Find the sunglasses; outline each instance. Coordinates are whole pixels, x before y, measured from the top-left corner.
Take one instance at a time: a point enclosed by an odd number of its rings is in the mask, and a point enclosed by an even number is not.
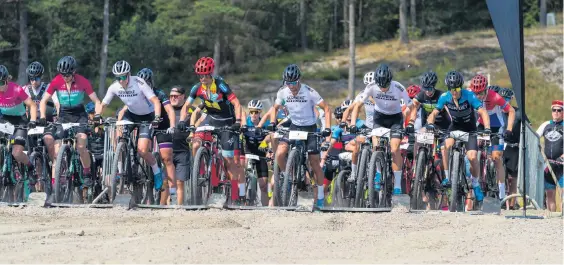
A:
[[[170,99],[177,99],[181,97],[183,95],[170,95],[170,97],[169,95]]]
[[[256,111],[252,110],[254,111],[249,111],[249,113],[253,115],[254,114],[258,114],[262,113],[259,111]]]
[[[40,81],[41,79],[41,77],[39,76],[35,77],[31,77],[27,78],[31,81],[29,82],[34,81]]]
[[[198,75],[198,77],[200,80],[203,79],[207,78],[211,78],[211,75],[207,74],[209,75]]]
[[[432,87],[423,87],[422,89],[429,92],[434,90],[434,88]]]
[[[291,85],[293,86],[297,85],[298,81],[288,82],[290,81],[285,81],[286,86],[287,85]]]
[[[462,88],[460,87],[456,88],[449,88],[449,91],[460,92]]]
[[[3,86],[7,84],[7,81],[3,80],[0,80],[0,86]]]
[[[556,112],[561,113],[563,110],[559,108],[560,109],[552,109],[552,112]]]
[[[119,81],[123,81],[127,80],[128,76],[126,75],[122,75],[124,76],[116,76],[115,79]]]
[[[73,73],[62,73],[61,75],[64,77],[69,77],[73,76]]]

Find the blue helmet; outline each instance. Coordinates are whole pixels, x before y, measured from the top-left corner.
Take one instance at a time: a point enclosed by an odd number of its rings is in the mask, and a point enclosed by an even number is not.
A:
[[[94,113],[95,111],[95,104],[94,102],[90,102],[85,105],[85,109],[88,114]]]

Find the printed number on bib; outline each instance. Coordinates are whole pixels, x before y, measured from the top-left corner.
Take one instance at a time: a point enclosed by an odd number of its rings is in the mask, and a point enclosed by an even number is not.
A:
[[[418,143],[427,144],[432,144],[434,140],[434,134],[430,133],[418,133],[416,137],[417,144]]]
[[[307,140],[308,132],[300,131],[290,131],[289,134],[289,139],[292,140]]]
[[[36,128],[28,130],[28,135],[34,135],[43,134],[44,132],[44,127],[36,127]]]

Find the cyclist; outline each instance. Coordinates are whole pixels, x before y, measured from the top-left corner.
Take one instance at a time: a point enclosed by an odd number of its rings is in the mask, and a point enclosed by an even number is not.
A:
[[[359,104],[360,98],[363,93],[359,93],[353,102],[353,105],[345,110],[343,114],[343,118],[342,122],[346,122],[346,120],[350,120],[349,118],[354,108],[359,108],[364,104],[365,118],[365,125],[369,128],[373,128],[374,114],[375,110],[374,105],[374,100],[370,98],[365,98],[363,104]],[[364,76],[363,80],[365,85],[367,86],[374,83],[374,76],[375,74],[372,70],[371,72],[367,72]],[[364,142],[364,137],[360,136],[356,138],[358,142],[359,141]]]
[[[434,109],[427,118],[427,124],[426,129],[433,132],[436,128],[435,124],[436,118],[445,107],[446,107],[452,119],[452,123],[448,131],[453,131],[458,130],[469,133],[468,140],[466,143],[467,157],[470,162],[470,177],[474,193],[478,202],[483,201],[483,194],[479,185],[478,179],[473,176],[478,175],[477,146],[477,137],[476,133],[477,129],[475,111],[483,119],[484,134],[490,134],[491,132],[489,121],[489,116],[482,104],[470,90],[462,89],[464,83],[462,73],[455,71],[449,71],[445,77],[445,81],[448,91],[441,95]],[[446,151],[448,152],[455,142],[453,138],[449,135],[445,141]],[[448,185],[448,179],[444,182]],[[443,159],[448,160],[446,155]],[[447,179],[451,176],[447,175]]]
[[[172,136],[176,123],[174,108],[170,104],[169,98],[164,91],[155,87],[153,77],[153,71],[148,68],[142,68],[137,74],[137,76],[145,80],[146,83],[152,88],[154,93],[159,100],[162,107],[166,113],[162,118],[162,120],[157,129],[162,131],[166,130],[167,133],[156,133],[156,139],[159,146],[159,152],[162,162],[166,169],[167,182],[163,182],[163,192],[161,195],[161,200],[160,204],[163,205],[167,204],[169,195],[172,193],[176,193],[175,186],[175,169],[173,161],[173,153]],[[164,111],[161,108],[161,113]]]
[[[47,104],[51,98],[55,93],[60,105],[58,121],[62,123],[79,123],[84,125],[88,123],[88,118],[83,104],[85,94],[96,104],[100,102],[89,81],[81,75],[76,73],[77,63],[75,59],[71,56],[64,56],[57,62],[57,69],[58,73],[50,83],[40,103],[40,118],[39,123],[44,127],[47,123]],[[87,139],[87,130],[86,126],[76,127],[76,148],[79,154],[83,168],[83,185],[86,187],[91,187],[93,183],[91,176],[91,160],[90,155],[87,149],[88,144]],[[62,139],[66,136],[61,124],[56,126],[55,141],[55,154],[57,153]],[[52,163],[56,165],[56,155]],[[54,176],[55,167],[52,167]]]
[[[30,96],[37,106],[37,116],[40,117],[39,104],[48,86],[48,83],[41,82],[41,78],[44,71],[44,68],[42,64],[38,62],[33,62],[27,67],[26,72],[28,76],[29,83],[23,87],[25,92]],[[54,145],[55,140],[53,136],[55,132],[54,127],[44,130],[43,142],[47,148],[50,159],[54,160],[56,155]],[[54,121],[54,116],[57,114],[60,107],[56,95],[53,95],[52,100],[47,102],[47,111],[46,115],[47,121],[52,122]],[[35,142],[29,142],[28,145],[30,148],[35,146]],[[30,116],[28,111],[28,117]]]
[[[418,130],[422,128],[422,120],[421,116],[422,110],[418,108],[413,108],[411,109],[413,110],[408,113],[406,112],[405,111],[406,107],[405,103],[402,107],[403,113],[404,111],[404,116],[407,117],[404,122],[404,126],[408,125],[411,117],[409,113],[414,113],[416,116],[415,123],[414,121],[414,126],[415,130]],[[413,101],[416,96],[421,92],[421,87],[417,85],[410,85],[407,89],[408,94],[409,98]]]
[[[118,96],[127,107],[123,119],[136,123],[143,122],[151,122],[151,124],[141,124],[138,130],[138,143],[137,148],[138,154],[152,167],[154,178],[154,190],[161,190],[163,184],[162,173],[156,160],[150,151],[151,144],[153,136],[151,126],[155,127],[159,126],[161,119],[161,103],[151,87],[141,77],[130,75],[131,67],[129,63],[123,60],[119,60],[113,65],[112,70],[116,80],[110,85],[103,100],[96,108],[95,121],[99,122],[101,119],[101,114],[105,106],[109,105],[114,96]]]
[[[244,148],[245,153],[253,154],[259,156],[260,160],[256,164],[256,169],[258,181],[260,187],[262,204],[265,206],[269,204],[267,183],[268,177],[268,165],[266,159],[266,154],[263,148],[269,141],[269,136],[262,136],[262,130],[256,130],[258,124],[261,120],[260,114],[261,114],[263,107],[263,103],[259,100],[251,100],[248,104],[249,117],[247,115],[245,125],[246,129],[243,134],[245,143]],[[269,124],[268,120],[262,127],[262,129],[266,129]]]
[[[553,100],[551,105],[552,113],[552,120],[544,122],[537,130],[537,134],[544,138],[544,152],[547,159],[559,161],[561,163],[554,163],[550,162],[550,166],[555,175],[556,178],[561,189],[559,194],[562,194],[564,183],[564,179],[563,175],[564,169],[562,164],[564,161],[564,143],[563,138],[564,134],[563,129],[563,116],[564,102],[561,100]],[[557,186],[551,175],[550,171],[547,166],[544,173],[546,196],[546,204],[549,211],[556,211],[556,194],[555,190]]]
[[[512,133],[509,137],[503,138],[506,145],[503,154],[505,169],[510,180],[509,183],[509,193],[513,194],[517,193],[517,184],[519,152],[519,146],[521,127],[521,116],[519,108],[515,106],[512,107],[515,109],[515,119],[513,125]],[[504,98],[509,104],[513,100],[514,96],[513,90],[508,88],[502,88],[498,94]],[[512,209],[515,204],[515,198],[512,198],[508,203],[510,209]],[[528,119],[524,113],[525,122],[530,123]],[[503,118],[507,119],[506,114]]]
[[[204,123],[211,126],[218,127],[231,126],[233,132],[225,131],[220,133],[219,139],[222,149],[222,154],[225,160],[226,169],[231,181],[233,192],[238,188],[239,198],[238,203],[244,202],[245,188],[245,178],[243,169],[235,158],[239,156],[239,138],[236,132],[241,128],[241,107],[240,102],[227,83],[220,76],[212,76],[215,67],[215,63],[213,59],[209,57],[202,57],[195,63],[195,73],[198,75],[200,82],[193,86],[183,108],[182,115],[178,124],[179,129],[185,129],[187,124],[185,122],[189,107],[191,107],[196,98],[200,98],[207,113]],[[201,145],[201,139],[210,139],[204,133],[198,132],[194,136],[195,140],[192,144],[193,155]],[[193,124],[190,129],[194,129]]]
[[[390,144],[392,156],[392,168],[394,176],[394,194],[401,194],[401,187],[402,165],[403,161],[399,147],[401,142],[402,136],[401,130],[403,127],[403,116],[401,108],[401,99],[407,105],[406,110],[408,114],[411,108],[411,100],[404,86],[398,82],[392,80],[393,76],[392,71],[384,64],[380,64],[375,72],[374,83],[368,85],[365,89],[354,101],[363,105],[367,98],[372,97],[375,101],[374,108],[373,129],[381,127],[391,129],[390,139],[391,138]],[[352,112],[352,120],[356,120],[358,116],[358,107]],[[381,174],[378,171],[375,177],[375,183],[380,183],[380,178]],[[378,143],[376,137],[373,137],[373,146],[376,147]],[[350,132],[355,133],[357,129],[353,124]],[[375,188],[379,189],[378,184],[375,184]]]
[[[422,123],[421,126],[424,126],[427,122],[427,118],[435,108],[441,95],[443,94],[443,91],[435,88],[438,80],[436,73],[432,71],[428,71],[421,76],[420,83],[423,91],[419,93],[416,97],[412,99],[413,103],[413,109],[421,109],[421,119]],[[442,109],[435,118],[435,124],[438,129],[442,131],[447,131],[451,123],[450,117],[446,109]],[[448,158],[445,147],[442,143],[445,139],[441,139],[441,152],[444,169],[444,180],[449,177],[448,164]],[[411,111],[409,121],[406,127],[406,133],[410,133],[415,131],[415,124],[417,120],[417,112]],[[446,182],[442,184],[446,184]]]
[[[94,163],[92,167],[101,172],[103,166],[104,152],[104,144],[105,132],[103,126],[97,126],[89,132],[88,145],[88,149],[94,157]],[[88,115],[89,120],[94,120],[95,110],[95,106],[94,102],[90,102],[85,105],[85,110]]]
[[[291,64],[285,68],[283,75],[284,85],[277,91],[277,97],[273,107],[275,112],[285,106],[291,116],[291,121],[290,130],[313,132],[317,130],[316,122],[315,107],[319,106],[323,109],[325,113],[330,113],[329,107],[324,101],[317,91],[305,84],[301,83],[301,72],[299,68],[296,64]],[[306,146],[309,154],[309,161],[314,173],[317,190],[314,189],[314,194],[317,194],[317,200],[316,205],[322,208],[324,201],[324,194],[323,183],[324,175],[320,163],[319,149],[316,136],[312,135],[308,135]],[[275,156],[282,173],[286,168],[287,154],[290,142],[286,136],[279,141]],[[276,125],[276,117],[271,115],[269,128],[272,132]],[[330,127],[324,128],[321,136],[326,137],[330,135]],[[325,115],[325,125],[330,126],[330,115]]]
[[[507,138],[511,136],[515,117],[515,111],[507,101],[497,93],[492,90],[487,89],[488,79],[482,75],[479,74],[472,78],[470,85],[470,89],[483,104],[489,115],[490,126],[492,134],[502,131],[502,128],[507,127],[503,134],[503,138]],[[499,139],[499,137],[494,137],[492,140],[492,145],[490,148],[495,165],[499,191],[499,199],[505,199],[505,172],[502,158],[503,154],[504,144],[503,139]],[[483,130],[484,128],[482,119],[478,119],[478,130]],[[502,112],[504,113],[508,113],[507,126],[505,126]]]
[[[37,106],[29,96],[25,93],[24,89],[9,80],[9,74],[8,70],[4,65],[0,65],[0,111],[1,115],[0,119],[3,123],[7,122],[16,126],[26,126],[31,129],[35,127],[36,123]],[[28,157],[24,152],[27,138],[27,129],[16,128],[13,134],[12,156],[14,157],[16,161],[27,166],[28,176],[35,176],[33,173],[34,167]],[[30,109],[30,117],[28,121],[25,115],[26,107]],[[33,186],[37,180],[32,178],[31,183]]]

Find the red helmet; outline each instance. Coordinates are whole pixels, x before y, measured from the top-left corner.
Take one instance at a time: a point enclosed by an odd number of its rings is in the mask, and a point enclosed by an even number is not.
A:
[[[196,62],[195,66],[195,70],[196,74],[201,75],[207,75],[212,74],[215,64],[214,60],[210,57],[202,57]]]
[[[482,75],[479,74],[472,78],[470,85],[470,90],[474,92],[476,94],[480,93],[486,90],[487,86],[488,86],[488,82],[487,78]]]
[[[417,85],[412,85],[408,87],[407,90],[409,97],[413,99],[415,97],[420,93],[421,89],[421,87]]]

